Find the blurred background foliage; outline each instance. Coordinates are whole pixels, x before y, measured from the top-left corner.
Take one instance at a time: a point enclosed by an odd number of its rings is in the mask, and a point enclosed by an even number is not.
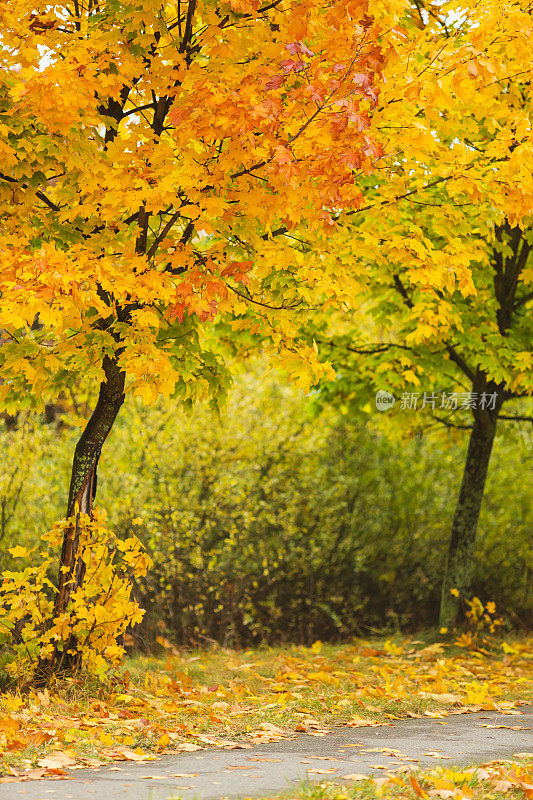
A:
[[[130,396],[99,464],[98,502],[110,512],[110,525],[121,538],[136,532],[154,560],[153,570],[134,590],[148,614],[134,635],[138,646],[150,648],[158,636],[186,645],[216,642],[224,646],[342,639],[365,631],[411,631],[435,624],[452,515],[460,482],[467,439],[465,430],[387,435],[379,429],[380,417],[376,410],[358,415],[318,405],[285,383],[282,376],[259,368],[240,373],[220,417],[205,405],[184,413],[178,402],[161,401],[150,409]],[[479,528],[473,593],[485,601],[492,599],[512,627],[527,627],[533,617],[533,588],[531,431],[524,425],[503,426],[495,446]],[[13,567],[7,547],[32,545],[63,515],[70,463],[85,405],[92,405],[82,394],[67,405],[76,411],[10,419],[0,424],[3,465],[0,474],[1,569]]]

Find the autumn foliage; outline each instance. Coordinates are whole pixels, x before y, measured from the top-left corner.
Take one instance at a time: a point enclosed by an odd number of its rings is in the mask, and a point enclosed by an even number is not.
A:
[[[235,2],[214,6],[210,3],[121,2],[58,4],[37,12],[31,2],[2,3],[1,144],[2,257],[0,327],[2,331],[0,399],[7,411],[53,398],[82,376],[100,382],[99,400],[75,451],[56,594],[49,625],[60,625],[83,584],[86,571],[78,515],[91,515],[99,454],[123,403],[126,388],[152,402],[160,393],[192,399],[227,380],[215,345],[201,326],[218,314],[238,313],[239,304],[255,303],[249,273],[257,267],[256,286],[267,280],[281,310],[294,303],[284,289],[290,243],[257,257],[255,253],[275,236],[304,223],[313,229],[331,225],[330,208],[361,203],[361,194],[353,175],[370,170],[380,151],[367,129],[378,99],[375,78],[386,61],[367,2],[295,3],[289,12],[278,3]],[[65,664],[64,650],[76,650],[73,626],[38,666],[45,678]],[[291,348],[292,337],[286,325],[277,334],[277,349]],[[316,280],[303,265],[296,282],[312,289]],[[304,347],[304,359],[313,361],[316,375],[324,373],[312,348]]]
[[[114,616],[106,611],[115,577],[109,564],[91,620],[80,617],[92,561],[84,537],[100,530],[92,512],[100,454],[129,391],[151,404],[161,395],[190,403],[201,397],[219,400],[229,386],[228,350],[242,360],[257,345],[302,388],[336,376],[326,349],[356,332],[378,354],[391,350],[395,358],[379,364],[397,387],[439,377],[443,366],[433,360],[438,341],[446,369],[451,361],[477,390],[495,389],[501,404],[531,392],[521,308],[530,301],[531,134],[529,82],[531,14],[517,2],[414,4],[401,0],[372,4],[365,0],[297,0],[293,2],[117,0],[54,3],[39,10],[31,0],[0,2],[3,47],[0,57],[0,193],[2,270],[0,276],[0,403],[7,414],[73,394],[83,381],[99,385],[98,399],[75,448],[66,512],[57,585],[39,568],[5,587],[13,616],[11,630],[22,623],[13,592],[18,588],[56,595],[18,634],[44,637],[38,669],[46,680],[62,667],[80,664],[82,639],[98,652],[113,655],[111,640],[99,636]],[[481,476],[487,469],[497,420],[485,416],[474,423],[484,429]],[[117,610],[117,633],[138,615],[120,578],[123,616]],[[477,521],[476,513],[456,529],[467,533],[466,556],[471,555]],[[117,549],[141,562],[140,548],[113,541]],[[476,491],[479,510],[484,485],[466,487],[467,505]],[[466,571],[450,571],[464,589]]]
[[[441,724],[458,714],[484,711],[513,714],[512,723],[521,726],[520,707],[531,693],[531,641],[490,643],[486,641],[426,644],[414,639],[360,640],[334,648],[317,641],[312,646],[239,651],[224,650],[178,652],[162,637],[163,658],[131,661],[126,669],[114,671],[99,687],[96,695],[76,677],[65,684],[61,696],[53,690],[32,691],[25,697],[5,693],[0,718],[0,745],[5,747],[10,774],[3,781],[65,775],[65,770],[73,766],[96,767],[111,761],[149,762],[161,756],[212,749],[244,751],[299,735],[326,736],[340,723],[356,734],[369,727],[385,734],[388,727],[407,719],[436,719]],[[406,756],[396,766],[413,767]],[[433,781],[418,777],[423,789]],[[409,777],[397,773],[395,778],[404,780]],[[442,760],[435,753],[435,767]],[[496,768],[492,777],[501,776]]]
[[[178,390],[185,398],[203,393],[217,362],[214,355],[204,355],[196,323],[243,307],[265,279],[280,306],[291,305],[283,293],[290,241],[268,245],[271,235],[304,223],[312,229],[330,225],[330,209],[362,202],[354,175],[370,169],[380,151],[368,130],[378,97],[374,79],[385,61],[366,2],[339,0],[323,5],[303,0],[287,11],[279,3],[233,2],[215,6],[210,3],[116,2],[56,5],[37,15],[31,2],[19,1],[1,4],[4,49],[2,55],[2,306],[0,325],[3,330],[1,395],[5,406],[19,406],[21,397],[36,405],[82,373],[101,381],[103,356],[114,357],[128,376],[130,389],[149,400]],[[321,279],[297,265],[298,283],[312,287]],[[38,314],[39,327],[30,330]]]
[[[67,609],[59,614],[54,614],[54,585],[48,577],[57,557],[57,551],[69,522],[65,519],[42,537],[41,549],[16,546],[9,550],[14,559],[31,559],[30,565],[19,571],[4,571],[0,595],[0,609],[2,620],[0,643],[4,656],[4,669],[16,685],[23,687],[34,679],[40,680],[39,669],[56,650],[60,653],[58,670],[71,663],[95,675],[102,675],[112,666],[121,661],[125,649],[119,643],[126,628],[139,622],[144,613],[131,596],[132,581],[145,575],[149,562],[140,543],[134,536],[120,541],[107,529],[102,515],[97,514],[92,519],[80,514],[75,523],[80,529],[80,561],[84,570],[84,581],[72,592]]]

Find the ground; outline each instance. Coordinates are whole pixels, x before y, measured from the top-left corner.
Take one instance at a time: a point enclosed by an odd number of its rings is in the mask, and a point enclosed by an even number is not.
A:
[[[313,646],[239,651],[177,651],[165,641],[163,658],[135,658],[102,683],[76,677],[47,691],[21,694],[16,691],[3,693],[0,704],[0,746],[2,750],[3,780],[20,778],[30,773],[46,775],[73,765],[97,767],[109,761],[143,761],[155,754],[190,752],[213,746],[231,748],[237,743],[261,745],[282,740],[298,732],[321,734],[342,723],[354,728],[377,728],[400,719],[422,717],[444,721],[451,716],[479,711],[510,712],[532,698],[533,662],[532,639],[494,640],[486,642],[464,635],[452,643],[429,643],[414,639],[362,641],[336,646],[316,642]]]
[[[159,800],[181,797],[187,800],[212,800],[229,797],[277,797],[281,800],[373,800],[382,796],[395,800],[425,800],[434,796],[448,800],[495,800],[500,795],[509,795],[508,800],[533,799],[533,755],[532,751],[533,705],[511,713],[481,712],[452,716],[445,720],[431,718],[404,720],[381,726],[359,728],[340,726],[329,733],[294,734],[283,740],[258,746],[243,742],[231,752],[222,746],[198,752],[173,755],[150,756],[150,763],[127,763],[90,769],[56,769],[56,780],[17,781],[0,787],[0,800],[42,800],[46,796],[60,800]],[[472,768],[471,763],[484,764]]]

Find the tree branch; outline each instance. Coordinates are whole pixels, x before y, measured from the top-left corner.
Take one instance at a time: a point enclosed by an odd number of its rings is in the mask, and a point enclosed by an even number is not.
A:
[[[156,238],[152,244],[147,254],[148,259],[152,258],[155,254],[157,250],[159,245],[165,238],[173,226],[181,215],[179,210],[177,210],[168,221],[165,226],[161,232]]]
[[[529,422],[533,423],[533,416],[511,415],[504,415],[500,414],[498,418],[507,421],[522,421]]]
[[[180,54],[188,51],[192,37],[193,29],[192,30],[194,14],[196,10],[197,0],[189,0],[185,28],[183,38],[180,47]]]
[[[345,350],[360,355],[372,355],[382,353],[394,348],[410,351],[414,349],[406,345],[391,343],[383,343],[369,344],[365,346],[371,349],[366,349],[363,347],[358,347],[340,344],[332,340],[323,340],[315,337],[315,341],[319,344],[333,347],[333,348]]]
[[[520,308],[520,307],[528,302],[533,299],[533,291],[523,297],[516,300],[513,306],[513,310]]]
[[[432,413],[432,418],[436,420],[440,423],[445,425],[446,427],[464,430],[471,430],[473,427],[473,425],[466,425],[455,423],[453,423],[446,419],[433,414]]]
[[[298,302],[291,305],[282,305],[277,307],[264,303],[244,294],[240,292],[229,284],[226,284],[227,288],[229,288],[232,292],[240,297],[244,300],[260,306],[266,308],[273,310],[282,310],[293,309],[300,305],[302,301],[298,301]]]
[[[56,211],[56,212],[60,211],[60,207],[51,201],[42,191],[38,190],[36,193],[36,197],[42,201],[52,210]],[[11,183],[19,184],[21,188],[25,190],[29,188],[29,184],[25,183],[21,184],[18,179],[12,177],[4,174],[5,173],[0,173],[0,179],[4,180]]]
[[[461,355],[459,354],[454,346],[445,342],[444,346],[449,355],[450,358],[473,383],[476,373],[467,363]],[[411,309],[413,309],[414,305],[407,291],[398,274],[394,274],[394,283],[397,290],[403,298],[406,305]]]
[[[476,373],[466,362],[459,354],[453,346],[449,344],[445,343],[445,346],[450,358],[473,383]]]
[[[126,111],[122,113],[122,118],[125,118],[130,115],[135,113],[139,113],[146,110],[154,108],[154,102],[146,104],[140,107],[135,107]]]

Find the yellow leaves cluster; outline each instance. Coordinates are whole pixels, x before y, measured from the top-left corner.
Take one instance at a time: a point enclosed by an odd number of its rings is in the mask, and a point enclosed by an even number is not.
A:
[[[525,763],[511,760],[500,760],[463,770],[440,768],[430,772],[417,775],[411,772],[407,777],[393,775],[386,779],[377,781],[380,787],[395,789],[410,788],[414,796],[426,800],[431,797],[443,798],[445,800],[470,800],[479,794],[484,797],[486,792],[494,791],[504,793],[517,789],[522,791],[525,797],[529,800],[533,797],[533,760]],[[531,753],[517,753],[516,758],[531,758]],[[370,779],[370,783],[377,783],[375,780]]]
[[[32,556],[30,565],[18,571],[4,571],[0,592],[0,606],[3,622],[1,640],[11,657],[6,669],[20,685],[31,679],[40,660],[50,657],[55,649],[67,654],[70,642],[76,641],[77,652],[81,654],[81,664],[90,672],[102,675],[110,666],[122,660],[124,648],[116,642],[128,626],[140,622],[144,613],[131,596],[131,579],[145,575],[150,561],[137,537],[119,540],[106,528],[104,515],[97,514],[93,520],[80,514],[76,522],[80,536],[78,556],[85,569],[84,585],[71,593],[67,610],[61,614],[54,613],[53,594],[55,588],[49,577],[64,531],[69,528],[73,536],[73,520],[63,520],[42,538],[52,549]],[[19,545],[10,550],[12,557],[27,559],[31,552]]]
[[[273,363],[280,366],[288,375],[296,387],[306,392],[310,390],[312,384],[316,383],[323,378],[332,379],[335,373],[330,363],[321,361],[316,348],[311,347],[301,344],[290,349],[282,347],[282,341],[280,337],[278,351],[272,350],[271,356]],[[277,335],[273,334],[274,341]]]
[[[531,53],[528,44],[531,28],[531,17],[518,1],[510,0],[504,3],[485,3],[482,9],[474,3],[465,4],[461,12],[461,22],[446,18],[447,11],[429,16],[423,25],[408,29],[396,42],[397,57],[385,68],[386,81],[381,94],[383,121],[376,120],[377,127],[394,125],[395,135],[390,141],[390,152],[402,151],[402,174],[409,177],[409,186],[414,188],[418,177],[423,185],[439,178],[445,183],[449,199],[468,197],[478,203],[481,198],[505,214],[513,224],[531,212],[531,171],[528,176],[520,170],[520,165],[531,161],[533,144],[529,119],[530,91],[523,89],[525,78],[531,67]],[[405,86],[403,102],[398,102],[398,86]],[[398,4],[396,11],[400,19],[403,4]],[[431,176],[426,170],[431,164]]]
[[[184,10],[171,3],[132,2],[126,21],[107,3],[98,24],[82,10],[78,21],[61,12],[61,4],[36,17],[28,0],[3,4],[2,90],[7,106],[0,122],[0,147],[6,158],[0,193],[3,215],[0,328],[12,339],[2,347],[0,400],[14,405],[21,396],[42,398],[81,373],[97,378],[102,356],[118,350],[134,391],[150,403],[160,394],[205,392],[206,382],[196,379],[207,360],[189,333],[216,318],[237,317],[232,339],[263,338],[302,388],[335,373],[298,342],[297,308],[350,310],[371,289],[387,315],[392,276],[399,271],[417,300],[409,321],[415,330],[394,332],[410,346],[431,345],[460,329],[461,316],[442,299],[449,293],[474,301],[473,267],[488,261],[479,243],[498,217],[523,221],[533,206],[530,91],[522,77],[530,65],[531,16],[514,0],[441,7],[429,16],[417,14],[407,0],[370,3],[340,0],[327,4],[298,0],[289,12],[277,5],[259,13],[257,2],[237,1],[220,10],[207,1],[196,4],[190,53],[173,21]],[[225,269],[234,261],[251,261],[245,282]],[[335,221],[346,210],[358,227],[346,237]],[[527,385],[527,364],[524,358],[513,373],[514,389]],[[164,127],[153,127],[157,107],[167,109]],[[27,331],[37,316],[47,335]],[[421,380],[411,365],[406,365],[404,380]],[[479,219],[463,209],[483,205]]]
[[[430,13],[406,10],[406,3],[390,3],[374,12],[391,27],[395,54],[384,66],[379,108],[372,117],[371,130],[381,132],[384,154],[379,162],[384,172],[377,186],[369,179],[362,212],[352,214],[352,241],[342,240],[346,259],[367,271],[368,304],[343,327],[341,323],[333,333],[343,335],[348,326],[367,342],[392,342],[391,354],[372,360],[370,372],[373,382],[377,373],[387,379],[393,388],[403,389],[407,381],[420,385],[424,373],[424,389],[450,376],[448,359],[435,357],[443,343],[453,343],[468,363],[476,364],[497,382],[504,381],[513,392],[526,393],[532,390],[524,356],[517,360],[498,331],[494,293],[494,227],[506,218],[511,225],[520,224],[528,237],[533,206],[531,110],[532,93],[528,79],[532,66],[530,46],[531,14],[519,2],[473,3],[433,5]],[[516,337],[516,351],[529,336],[526,315],[514,315],[513,324],[521,328]],[[393,347],[406,345],[414,351],[411,363],[403,363]],[[517,296],[528,297],[530,278],[526,264]],[[399,293],[397,281],[401,281],[405,293]],[[357,362],[364,368],[365,358]]]

